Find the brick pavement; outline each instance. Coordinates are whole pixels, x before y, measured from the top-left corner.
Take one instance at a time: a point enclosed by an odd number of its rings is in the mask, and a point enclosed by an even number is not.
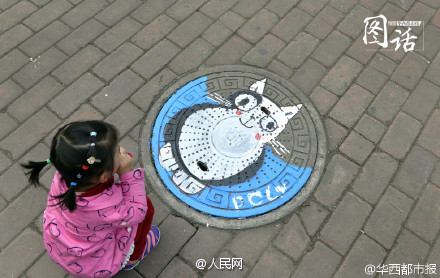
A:
[[[440,98],[440,0],[102,0],[1,0],[0,5],[0,236],[0,277],[64,277],[68,275],[49,259],[42,242],[42,214],[54,169],[50,168],[41,176],[45,187],[35,188],[28,186],[17,163],[32,159],[45,159],[49,151],[50,139],[59,126],[78,119],[102,119],[118,126],[127,149],[135,155],[135,163],[140,166],[139,136],[145,114],[161,89],[181,74],[201,67],[222,64],[243,64],[267,69],[289,80],[308,95],[321,114],[328,138],[328,157],[326,170],[317,188],[296,212],[270,225],[246,230],[221,230],[190,223],[169,207],[147,186],[156,209],[154,224],[159,225],[163,232],[161,243],[134,271],[121,273],[116,277],[365,277],[364,268],[367,264],[393,263],[402,264],[436,264],[440,273]],[[383,13],[390,20],[423,20],[425,25],[424,51],[383,51],[377,47],[367,50],[362,40],[365,17]],[[243,271],[198,270],[195,265],[196,259],[215,260],[234,257],[243,258]],[[438,274],[419,277],[440,277]]]

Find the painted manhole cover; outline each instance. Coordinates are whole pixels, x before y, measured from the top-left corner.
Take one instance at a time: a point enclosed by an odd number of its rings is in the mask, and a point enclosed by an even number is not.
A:
[[[306,96],[292,84],[278,76],[264,70],[240,66],[221,66],[198,71],[185,76],[167,88],[162,94],[147,117],[143,135],[143,149],[143,161],[154,189],[174,208],[184,216],[200,223],[227,228],[239,228],[259,225],[274,221],[290,212],[305,200],[316,184],[322,172],[325,161],[325,135],[317,112]]]

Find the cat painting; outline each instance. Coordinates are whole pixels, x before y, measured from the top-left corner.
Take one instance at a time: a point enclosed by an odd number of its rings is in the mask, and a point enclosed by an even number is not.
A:
[[[289,121],[301,110],[302,104],[284,107],[280,107],[264,95],[266,78],[252,84],[249,89],[235,92],[225,99],[220,97],[214,98],[216,104],[210,103],[197,104],[181,110],[170,120],[174,129],[171,135],[164,134],[165,144],[159,150],[159,161],[162,167],[173,174],[172,179],[182,192],[189,194],[197,194],[207,186],[223,186],[239,183],[254,176],[264,162],[265,154],[265,146],[274,141],[287,125]],[[171,128],[166,126],[165,131]]]

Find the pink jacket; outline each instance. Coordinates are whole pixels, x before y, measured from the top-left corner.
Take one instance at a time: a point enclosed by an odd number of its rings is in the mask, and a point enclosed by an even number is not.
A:
[[[115,275],[120,269],[136,235],[137,226],[145,217],[147,210],[146,193],[144,185],[144,169],[137,169],[120,176],[121,183],[115,183],[105,191],[95,196],[81,198],[77,197],[77,209],[72,213],[58,205],[50,206],[57,203],[57,200],[52,200],[51,196],[60,195],[67,190],[65,183],[61,181],[61,176],[57,171],[52,183],[43,220],[43,238],[50,257],[65,270],[75,277],[109,277]]]

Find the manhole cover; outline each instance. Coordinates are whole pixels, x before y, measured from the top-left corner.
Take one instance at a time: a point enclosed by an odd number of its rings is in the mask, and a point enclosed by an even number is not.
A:
[[[284,79],[264,70],[242,66],[220,66],[197,71],[185,76],[169,86],[155,103],[147,116],[143,134],[142,153],[147,176],[156,192],[182,216],[203,224],[224,228],[245,228],[265,224],[276,220],[291,212],[302,203],[318,182],[325,163],[326,146],[324,130],[318,114],[309,100],[300,90]]]

